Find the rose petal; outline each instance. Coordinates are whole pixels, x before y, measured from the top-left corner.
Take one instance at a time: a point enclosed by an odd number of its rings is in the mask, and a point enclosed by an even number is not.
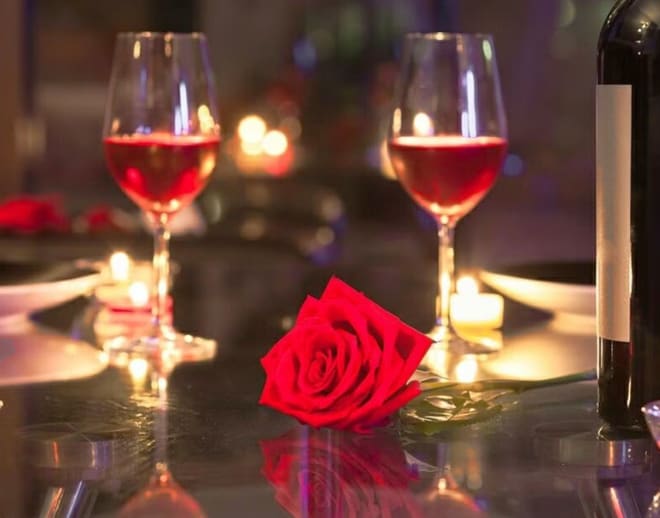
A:
[[[401,366],[400,375],[397,381],[402,384],[409,380],[419,365],[433,343],[431,338],[402,322],[401,321],[396,344],[400,357],[404,360],[404,365]]]
[[[298,362],[294,350],[289,350],[284,353],[273,374],[274,382],[283,401],[296,406],[304,400],[298,396],[299,393],[296,389],[296,375]]]
[[[362,367],[360,359],[361,358],[360,349],[354,336],[350,334],[335,330],[330,328],[333,336],[337,355],[342,355],[352,359],[341,378],[337,378],[338,383],[334,386],[328,387],[327,394],[320,396],[313,396],[301,391],[299,394],[299,400],[295,406],[298,408],[307,408],[311,411],[317,412],[322,411],[335,404],[337,399],[348,394],[349,399],[353,388],[358,382]],[[310,342],[316,339],[312,333],[308,338]],[[309,348],[314,346],[308,343]]]
[[[371,333],[376,332],[380,336],[383,353],[383,367],[377,378],[378,394],[375,394],[375,399],[380,400],[398,389],[408,381],[433,342],[430,338],[405,324],[400,319],[336,277],[332,277],[329,282],[321,297],[321,301],[336,299],[349,301],[364,315],[371,325]],[[392,365],[399,366],[402,359],[405,366],[401,369],[397,368],[392,372]]]
[[[413,381],[405,386],[383,405],[376,407],[370,415],[362,415],[356,414],[349,416],[345,422],[339,423],[347,429],[359,433],[369,433],[374,427],[388,418],[398,409],[404,406],[409,402],[421,394],[421,390],[417,381]]]
[[[337,402],[339,398],[344,397],[350,400],[354,400],[353,388],[359,384],[361,374],[362,366],[360,359],[361,354],[356,337],[348,333],[340,331],[336,331],[339,346],[337,350],[338,356],[342,356],[349,359],[346,369],[341,377],[337,377],[338,384],[329,390],[328,394],[318,399],[317,404],[319,410],[326,409]]]
[[[313,297],[307,296],[300,309],[299,310],[296,320],[296,324],[308,318],[313,317],[317,317],[319,309],[319,301]]]
[[[295,343],[297,333],[299,332],[299,328],[294,327],[281,338],[275,344],[266,354],[261,360],[261,364],[266,372],[269,373],[271,369],[275,368],[279,362],[283,353],[290,349],[292,345],[292,342]]]
[[[332,327],[324,323],[324,324],[316,326],[310,326],[303,324],[296,326],[295,342],[290,343],[290,349],[294,352],[301,368],[297,371],[299,380],[305,381],[310,369],[318,357],[325,354],[324,351],[333,350],[337,348],[335,333]]]
[[[298,387],[305,393],[313,397],[315,396],[324,395],[336,385],[337,371],[335,364],[335,354],[330,353],[330,348],[320,348],[313,352],[308,365],[302,364],[298,374]]]

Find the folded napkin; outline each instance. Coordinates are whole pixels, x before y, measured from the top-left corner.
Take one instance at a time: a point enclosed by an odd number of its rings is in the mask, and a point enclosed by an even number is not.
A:
[[[7,199],[0,203],[0,232],[5,232],[21,234],[33,234],[45,232],[63,232],[70,230],[70,222],[68,217],[62,209],[60,199],[55,196],[30,196],[24,195]]]

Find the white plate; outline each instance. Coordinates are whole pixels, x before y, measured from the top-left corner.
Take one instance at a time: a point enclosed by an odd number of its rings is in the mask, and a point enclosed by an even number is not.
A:
[[[72,263],[48,263],[40,264],[36,263],[0,261],[0,327],[3,327],[2,322],[12,316],[31,313],[49,308],[88,293],[97,285],[100,279],[100,273],[92,269],[80,267]]]
[[[484,271],[480,272],[480,277],[484,283],[511,299],[534,308],[556,314],[576,315],[595,318],[596,294],[594,279],[594,264],[587,262],[564,262],[562,263],[537,263]]]
[[[104,370],[108,361],[102,351],[84,342],[71,338],[56,331],[36,325],[24,318],[22,322],[16,317],[11,331],[0,331],[0,386],[73,380],[93,376]]]

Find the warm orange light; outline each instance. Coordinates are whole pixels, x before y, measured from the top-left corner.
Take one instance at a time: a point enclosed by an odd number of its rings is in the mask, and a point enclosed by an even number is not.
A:
[[[455,371],[455,376],[456,380],[462,383],[471,383],[476,380],[478,372],[478,366],[476,358],[472,355],[466,355],[456,364]]]
[[[461,295],[475,295],[479,292],[477,281],[473,277],[467,276],[463,276],[457,280],[456,286],[457,292]]]
[[[238,123],[238,134],[240,139],[244,142],[252,144],[260,143],[266,134],[267,128],[265,121],[259,115],[247,115]]]
[[[245,155],[252,156],[257,156],[261,154],[263,150],[262,143],[261,141],[255,142],[251,142],[243,139],[240,143],[241,150]]]
[[[146,283],[140,281],[136,281],[131,284],[128,289],[128,294],[132,305],[136,307],[142,307],[146,306],[149,302],[150,296],[150,291]]]
[[[432,119],[426,113],[422,112],[418,112],[413,119],[413,131],[416,136],[430,136],[434,134],[434,125]]]
[[[143,382],[146,378],[149,367],[147,360],[140,358],[132,358],[128,364],[128,370],[130,375],[133,382],[137,384]]]
[[[263,139],[262,144],[265,155],[266,154],[274,157],[283,155],[286,151],[288,147],[288,140],[285,134],[278,130],[271,130],[266,133]]]
[[[453,325],[459,329],[466,328],[496,329],[502,326],[503,318],[503,299],[501,295],[488,293],[479,293],[479,288],[477,282],[474,278],[467,276],[459,279],[456,284],[457,293],[451,295],[450,302],[450,319]]]
[[[198,107],[197,112],[197,117],[199,122],[200,130],[204,133],[208,133],[212,131],[215,127],[216,123],[212,115],[208,106],[203,104]]]

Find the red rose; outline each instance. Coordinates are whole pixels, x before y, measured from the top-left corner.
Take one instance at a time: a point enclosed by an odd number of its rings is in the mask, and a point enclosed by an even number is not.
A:
[[[261,472],[276,491],[275,500],[294,517],[323,518],[368,518],[411,517],[422,516],[417,503],[408,489],[410,483],[414,478],[407,466],[404,454],[398,442],[389,437],[379,435],[367,437],[327,430],[316,430],[305,427],[290,432],[279,438],[260,442],[265,462]]]
[[[103,204],[99,204],[90,208],[76,219],[76,230],[89,233],[122,232],[128,232],[139,229],[140,224],[139,220],[133,216],[119,209]]]
[[[69,220],[62,210],[58,200],[54,199],[23,196],[10,199],[0,205],[0,230],[6,230],[24,234],[31,234],[46,231],[65,231],[69,229]]]
[[[418,383],[409,381],[432,342],[429,338],[403,323],[397,318],[337,278],[332,277],[319,301],[309,296],[301,308],[295,325],[261,360],[267,379],[259,402],[316,427],[331,427],[365,433],[375,426],[385,423],[391,414],[421,393]]]

